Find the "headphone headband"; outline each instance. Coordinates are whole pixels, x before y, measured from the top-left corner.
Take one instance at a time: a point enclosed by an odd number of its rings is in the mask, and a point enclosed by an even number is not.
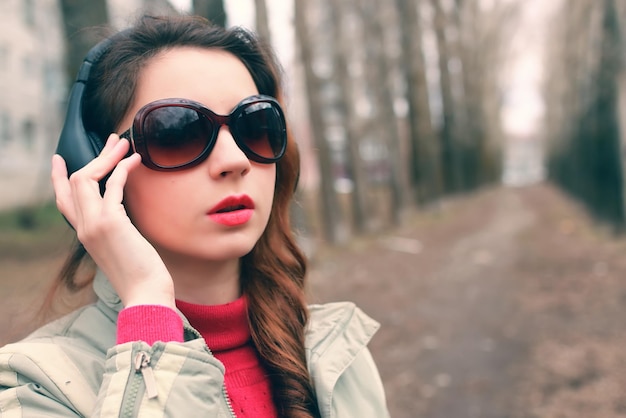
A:
[[[104,139],[98,137],[94,132],[88,132],[85,128],[82,116],[84,91],[89,78],[92,66],[108,51],[115,39],[126,36],[131,29],[127,29],[101,41],[88,51],[77,73],[76,79],[70,91],[65,121],[59,139],[56,152],[64,158],[67,164],[68,174],[71,174],[84,166],[96,157],[104,147]]]

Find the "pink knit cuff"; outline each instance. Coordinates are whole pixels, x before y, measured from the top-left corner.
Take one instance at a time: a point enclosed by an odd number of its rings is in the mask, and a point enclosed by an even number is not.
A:
[[[160,305],[137,305],[123,309],[119,314],[117,324],[117,344],[121,344],[132,341],[143,341],[151,345],[156,341],[171,342],[183,342],[183,323],[181,318],[176,311],[168,307]]]

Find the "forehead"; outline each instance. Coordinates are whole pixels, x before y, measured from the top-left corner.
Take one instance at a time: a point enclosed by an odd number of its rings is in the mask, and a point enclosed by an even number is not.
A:
[[[217,113],[225,114],[230,112],[234,106],[244,98],[259,93],[249,71],[240,59],[226,51],[218,49],[207,49],[195,47],[175,47],[161,52],[149,60],[138,75],[138,81],[134,99],[134,105],[135,111],[142,106],[153,101],[166,98],[182,98],[194,100],[203,104]]]

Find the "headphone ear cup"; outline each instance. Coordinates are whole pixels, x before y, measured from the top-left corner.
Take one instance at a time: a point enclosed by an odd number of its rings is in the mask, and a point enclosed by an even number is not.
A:
[[[95,154],[93,158],[92,159],[99,155],[103,148],[104,148],[105,142],[103,139],[98,136],[95,132],[88,131],[86,132],[87,138],[88,140],[91,145],[93,150],[95,150]]]
[[[88,142],[90,143],[94,151],[94,155],[90,158],[88,162],[97,157],[100,153],[104,147],[104,141],[97,135],[93,132],[87,131],[86,134]],[[109,173],[99,181],[100,193],[103,197],[105,190],[106,180],[110,177],[111,173]]]
[[[79,70],[74,84],[71,89],[68,101],[68,107],[64,124],[59,139],[56,152],[65,159],[69,175],[81,168],[98,156],[104,146],[104,140],[93,133],[86,131],[82,117],[82,105],[85,86],[89,79],[91,68],[109,48],[115,38],[127,36],[131,29],[127,29],[110,38],[103,40],[95,46],[87,53]]]
[[[69,99],[65,122],[57,146],[56,153],[62,156],[66,163],[69,175],[83,167],[97,156],[102,148],[97,146],[99,141],[92,134],[90,135],[85,129],[82,118],[82,97],[85,86],[84,83],[76,82],[72,88]]]

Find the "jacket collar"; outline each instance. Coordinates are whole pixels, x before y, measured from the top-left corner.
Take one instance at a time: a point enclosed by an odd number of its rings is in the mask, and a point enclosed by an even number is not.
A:
[[[367,345],[379,327],[378,323],[366,315],[354,304],[350,302],[338,302],[319,305],[309,305],[310,318],[306,333],[306,340],[305,347],[313,359],[322,355],[328,350],[341,346],[357,351]]]
[[[116,323],[118,314],[124,307],[121,300],[108,279],[102,271],[98,269],[94,278],[93,287],[95,293],[98,298],[97,304],[107,317]],[[191,327],[187,318],[177,309],[176,310],[183,321],[185,336],[185,341],[202,337],[196,330]]]
[[[370,318],[352,303],[345,302],[309,306],[310,317],[305,336],[305,345],[307,360],[312,377],[316,381],[330,379],[333,384],[338,375],[353,361],[356,356],[369,342],[379,327],[378,323]],[[98,270],[94,279],[94,290],[99,299],[98,303],[103,311],[111,320],[116,321],[118,313],[124,308],[121,300],[102,271]],[[179,312],[184,322],[186,339],[194,339],[199,337],[198,333],[190,327],[187,319]],[[334,370],[338,373],[329,374],[325,373],[323,377],[315,375],[321,370],[325,371]]]
[[[95,293],[98,298],[98,302],[97,303],[102,310],[108,317],[114,321],[116,321],[119,313],[123,308],[122,302],[111,284],[103,272],[99,269],[97,269],[93,283],[93,288]]]
[[[310,318],[305,337],[305,344],[307,363],[311,377],[315,384],[318,398],[330,399],[337,381],[342,374],[352,363],[369,342],[379,327],[378,323],[369,317],[351,302],[340,302],[321,305],[310,305]]]

